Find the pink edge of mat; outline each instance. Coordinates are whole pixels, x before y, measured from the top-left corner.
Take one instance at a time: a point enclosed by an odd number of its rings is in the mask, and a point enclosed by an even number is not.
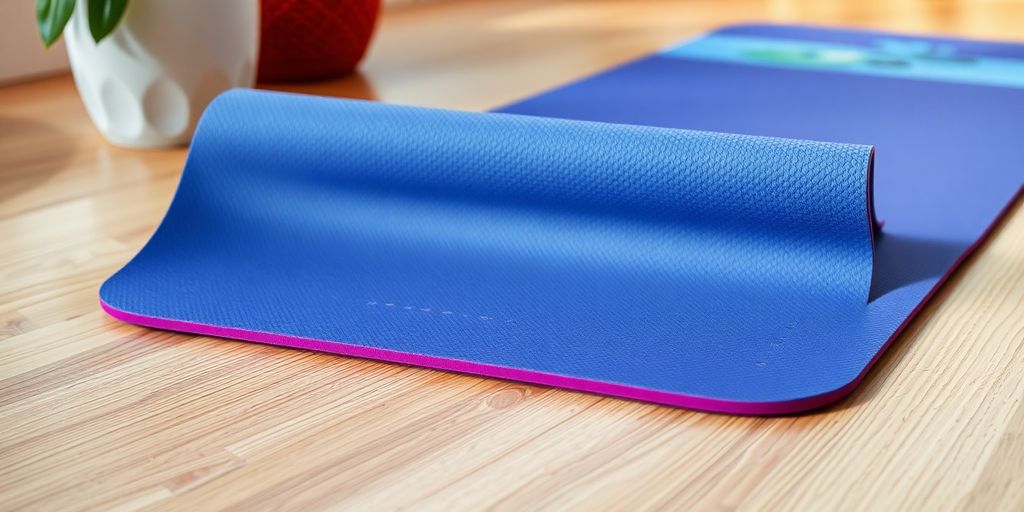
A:
[[[759,416],[792,414],[819,408],[840,400],[853,391],[892,344],[958,268],[987,240],[996,227],[1002,223],[1024,194],[1022,186],[977,240],[966,249],[937,281],[921,301],[903,321],[857,377],[842,387],[823,394],[793,400],[773,402],[740,402],[666,392],[613,383],[454,359],[377,348],[340,342],[321,340],[140,315],[115,308],[99,298],[102,309],[117,320],[146,327],[338,354],[342,355],[523,382],[686,408],[700,411]]]
[[[132,324],[159,329],[205,335],[338,354],[355,357],[510,380],[632,399],[697,410],[744,415],[778,415],[799,412],[824,406],[843,398],[857,386],[864,373],[852,382],[832,392],[796,400],[776,402],[741,402],[672,393],[607,382],[474,362],[378,348],[347,343],[314,339],[140,315],[115,308],[100,298],[100,305],[112,318]]]

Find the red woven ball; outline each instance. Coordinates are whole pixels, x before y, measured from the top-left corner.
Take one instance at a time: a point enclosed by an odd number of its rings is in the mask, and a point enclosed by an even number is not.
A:
[[[261,0],[261,43],[258,70],[258,81],[290,81],[313,80],[338,76],[352,71],[364,55],[374,28],[381,0]]]

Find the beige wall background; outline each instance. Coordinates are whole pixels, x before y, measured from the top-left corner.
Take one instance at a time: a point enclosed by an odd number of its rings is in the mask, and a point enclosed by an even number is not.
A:
[[[1,4],[4,11],[0,19],[0,85],[64,71],[68,68],[66,51],[62,40],[47,50],[44,46],[37,32],[35,17],[35,2],[31,0],[2,0]]]
[[[18,82],[47,75],[66,71],[69,66],[63,40],[59,40],[52,48],[45,49],[37,32],[34,9],[35,4],[34,0],[0,0],[0,7],[4,11],[0,19],[0,85]],[[428,2],[437,0],[383,0],[384,7]],[[177,1],[175,0],[157,0],[161,1]]]

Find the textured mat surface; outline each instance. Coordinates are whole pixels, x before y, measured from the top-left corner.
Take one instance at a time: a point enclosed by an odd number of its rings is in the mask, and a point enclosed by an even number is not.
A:
[[[1024,115],[1024,91],[1013,83],[1021,47],[793,27],[745,26],[729,29],[502,109],[506,114],[468,113],[250,91],[230,92],[212,103],[199,126],[177,194],[164,221],[145,249],[103,286],[100,297],[110,314],[133,323],[516,379],[710,410],[743,413],[782,413],[820,406],[846,395],[937,285],[978,241],[1021,190],[1024,156],[1015,141]],[[901,58],[916,74],[898,75],[894,61]],[[985,67],[975,80],[958,80],[973,67]],[[874,209],[885,228],[875,234]]]

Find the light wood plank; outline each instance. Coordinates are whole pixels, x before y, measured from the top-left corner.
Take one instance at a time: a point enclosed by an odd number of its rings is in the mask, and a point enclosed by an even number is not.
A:
[[[705,414],[579,393],[266,346],[141,329],[106,318],[96,304],[96,287],[141,247],[165,211],[185,157],[185,150],[133,151],[109,147],[92,128],[68,76],[0,88],[0,510],[126,509],[392,509],[685,508],[708,509],[1024,509],[1024,218],[1019,207],[926,309],[850,398],[821,412],[783,418],[748,418]],[[815,23],[1020,40],[1024,3],[993,0],[819,2],[800,0],[670,1],[463,1],[410,4],[387,12],[362,73],[333,81],[277,87],[302,92],[463,109],[487,109],[624,61],[723,24],[754,20]]]

